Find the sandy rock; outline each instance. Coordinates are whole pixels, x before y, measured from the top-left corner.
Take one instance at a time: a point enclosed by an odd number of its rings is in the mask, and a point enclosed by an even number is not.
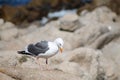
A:
[[[88,13],[88,11],[84,16],[80,16],[79,21],[80,19],[80,23],[84,25],[88,25],[92,23],[93,24],[97,22],[102,23],[113,22],[117,17],[117,15],[108,8],[103,6],[101,7],[99,7],[94,10],[93,11]],[[91,21],[91,19],[92,19],[92,20]]]
[[[81,76],[82,74],[81,75],[82,71],[81,72],[79,67],[80,67],[77,63],[71,62],[64,62],[60,64],[59,69],[65,72],[70,73],[70,71],[72,75],[73,74]],[[69,65],[69,69],[68,67]]]
[[[119,14],[116,20],[116,21],[120,22],[120,17]]]
[[[19,54],[18,56],[17,51],[0,51],[0,66],[10,66],[14,67],[18,64],[19,60],[18,62],[19,58],[20,57],[22,56],[20,55]]]
[[[9,69],[6,67],[2,68],[4,67],[1,68],[2,72],[4,72],[6,74],[12,76],[10,77],[15,77],[16,79],[23,80],[77,80],[75,79],[80,80],[82,79],[78,76],[73,75],[66,73],[65,73],[61,71],[56,70],[46,71],[41,71],[38,69],[25,68],[21,68],[17,67],[19,68],[14,68],[10,67]]]
[[[64,79],[68,80],[66,79],[70,78],[68,79],[72,80],[76,79],[81,80],[93,80],[100,79],[113,80],[117,80],[118,77],[116,71],[115,72],[116,68],[115,66],[110,60],[108,64],[108,60],[104,58],[102,53],[99,51],[88,48],[79,48],[60,56],[64,58],[60,64],[49,63],[51,67],[52,65],[53,67],[54,68],[50,71],[39,71],[39,69],[38,64],[35,64],[34,60],[30,57],[26,56],[22,56],[22,55],[16,53],[16,51],[0,51],[0,72],[5,73],[3,74],[9,75],[18,79],[26,80],[28,79],[32,80],[34,79],[39,80],[42,76],[42,80],[55,79],[59,80]],[[53,60],[57,59],[61,59],[59,58],[56,58]],[[49,60],[50,62],[52,61],[50,60]],[[56,76],[53,75],[57,74],[56,75]],[[55,65],[57,66],[54,66]],[[25,75],[27,76],[24,76]]]
[[[11,77],[5,74],[1,73],[0,74],[0,80],[16,80]]]
[[[19,66],[23,68],[39,69],[40,68],[35,59],[29,56],[25,56],[23,55],[22,57],[19,58],[20,64]],[[43,65],[45,65],[45,62],[43,62],[43,59],[40,59],[39,62],[41,64],[41,66],[45,67]],[[25,60],[25,61],[24,61]],[[44,60],[45,61],[45,60]]]
[[[109,32],[102,35],[97,39],[96,40],[93,44],[89,45],[90,46],[93,48],[98,49],[102,49],[103,47],[111,42],[119,37],[120,37],[120,32],[119,31],[120,29],[118,28],[119,29],[115,28],[117,29],[113,29]]]
[[[64,50],[71,50],[77,47],[79,47],[79,45],[82,44],[81,40],[78,34],[70,33],[72,32],[61,31],[59,30],[57,24],[59,23],[55,22],[54,24],[52,23],[47,24],[46,26],[42,27],[39,28],[34,30],[35,31],[32,31],[28,34],[21,36],[19,36],[19,38],[11,40],[11,41],[4,43],[1,42],[2,44],[1,48],[3,49],[10,50],[10,49],[13,50],[17,49],[18,50],[25,47],[26,45],[31,43],[35,43],[42,40],[48,40],[53,41],[57,38],[59,37],[63,38],[64,42],[65,42],[64,46]],[[2,37],[6,37],[8,36],[4,36]],[[10,46],[12,45],[13,47]],[[80,44],[78,44],[79,42]],[[16,45],[17,43],[17,47]],[[6,44],[8,45],[5,45]]]
[[[68,31],[74,31],[80,27],[79,18],[77,14],[65,14],[67,15],[63,15],[65,16],[59,19],[60,24],[59,22],[60,29]]]
[[[42,40],[48,40],[53,41],[57,38],[59,37],[63,38],[64,42],[65,42],[64,47],[65,50],[68,50],[73,49],[79,46],[79,44],[78,44],[80,41],[79,35],[76,34],[76,36],[74,36],[75,34],[69,32],[59,31],[58,28],[57,28],[53,26],[49,26],[51,25],[40,28],[33,32],[27,35],[20,37],[20,39],[24,41],[28,44],[31,43],[35,43]]]
[[[115,19],[116,21],[117,15],[117,14],[113,12],[108,8],[104,6],[97,8],[93,11],[93,14],[100,15],[98,17],[96,16],[98,19],[98,21],[102,22],[100,23],[105,23],[111,21],[109,22],[114,22]]]
[[[4,21],[1,17],[0,20],[0,26],[4,24]]]
[[[42,71],[37,67],[38,63],[37,65],[33,62],[32,58],[25,56],[24,57],[19,54],[16,53],[16,51],[0,51],[0,72],[5,74],[5,75],[9,75],[11,77],[16,79],[14,80],[18,79],[25,80],[34,80],[32,79],[39,80],[50,80],[48,79],[57,80],[55,79],[60,80],[65,80],[63,79],[68,80],[68,79],[71,80],[80,80],[82,79],[78,76],[67,73],[60,71],[56,70],[46,71],[48,70]],[[1,75],[0,76],[4,77],[4,75]],[[12,80],[11,78],[10,80]]]
[[[56,21],[51,22],[46,25],[37,29],[35,25],[30,25],[32,26],[27,29],[22,30],[24,31],[18,31],[14,32],[16,28],[15,28],[8,26],[0,29],[0,37],[2,39],[0,42],[0,78],[3,78],[3,80],[14,80],[67,80],[119,80],[120,78],[120,65],[119,58],[120,60],[119,50],[120,46],[119,45],[120,41],[119,34],[120,36],[119,27],[119,20],[116,20],[116,22],[114,22],[116,18],[116,13],[115,15],[112,11],[105,7],[100,7],[91,12],[85,12],[81,13],[80,17],[76,16],[76,14],[67,15],[60,19]],[[39,70],[39,66],[32,57],[18,54],[17,53],[18,50],[23,50],[26,45],[31,43],[35,43],[42,40],[46,40],[55,41],[53,40],[57,38],[59,37],[63,38],[64,42],[65,42],[64,46],[64,50],[63,54],[59,54],[59,53],[53,57],[49,59],[49,63],[48,65],[53,69],[50,71],[41,71]],[[98,50],[94,46],[98,45],[96,44],[97,40],[100,44],[103,44],[102,48],[99,48],[103,51]],[[79,20],[82,24],[82,28],[80,25],[78,30],[75,26],[79,25],[80,24],[75,22]],[[45,59],[41,59],[39,60],[41,64],[45,64]],[[60,26],[60,21],[66,22],[65,23],[65,25]],[[65,30],[72,31],[74,31],[75,32],[71,32],[63,31]],[[91,44],[94,44],[93,47],[89,48]],[[63,28],[64,30],[58,30],[60,29],[58,28]],[[6,23],[1,26],[8,24],[7,25],[10,23]],[[70,25],[66,27],[65,28],[66,25]],[[19,35],[18,39],[16,37]],[[102,37],[103,41],[100,38]],[[80,46],[84,46],[85,47],[80,47]],[[15,51],[10,51],[13,50]]]
[[[102,75],[104,79],[109,80],[119,80],[120,79],[118,69],[119,71],[119,69],[116,63],[113,62],[113,60],[111,60],[108,58],[104,56],[104,52],[103,55],[102,53],[100,58],[99,56],[99,60],[100,62],[99,63],[100,65],[98,69],[98,73],[99,73],[97,78],[100,78],[101,79]],[[108,64],[108,62],[109,62],[109,63]],[[100,73],[101,72],[103,73]]]
[[[79,76],[79,78],[80,76],[82,80],[91,80],[91,79],[88,73],[85,72],[84,69],[81,68],[80,65],[74,62],[68,62],[66,61],[62,63],[58,66],[58,68],[56,69],[61,70],[64,72],[68,73]]]
[[[35,59],[32,57],[24,55],[18,54],[17,51],[9,51],[11,50],[7,51],[2,50],[1,52],[0,50],[0,66],[5,67],[12,67],[16,68],[14,67],[28,68],[35,69],[39,69],[39,65],[37,64]],[[42,63],[43,63],[41,60],[39,61]],[[45,65],[45,62],[44,63]]]
[[[104,25],[107,25],[110,31],[115,31],[120,29],[119,27],[120,23],[119,19],[118,22],[116,19],[116,22],[109,22]]]
[[[17,28],[16,29],[14,24],[10,22],[5,22],[4,24],[4,20],[0,19],[2,20],[0,20],[2,25],[0,27],[0,39],[2,40],[6,40],[7,41],[11,39],[12,39],[17,36],[18,31]]]
[[[26,42],[25,41],[13,39],[14,40],[8,41],[0,41],[0,50],[17,50],[24,49]]]
[[[30,33],[37,29],[38,26],[31,24],[31,25],[27,27],[29,28],[22,28],[18,29],[18,36],[22,36]]]
[[[107,7],[101,6],[103,7],[99,7],[97,8],[91,12],[85,11],[81,12],[80,19],[79,17],[80,22],[83,26],[75,31],[75,33],[80,35],[81,39],[83,42],[83,46],[90,46],[90,45],[95,43],[99,40],[97,39],[100,38],[104,35],[109,34],[107,33],[115,30],[118,30],[119,28],[119,20],[117,20],[117,15],[109,9]],[[91,48],[97,48],[98,44],[95,44],[94,47]]]
[[[117,60],[118,65],[119,63],[119,55],[120,49],[119,51],[120,46],[120,44],[119,46],[120,40],[119,42],[120,39],[113,41],[104,47],[102,50],[104,52],[105,56],[109,57],[107,58],[113,58],[111,59],[115,60],[115,63]],[[120,65],[119,65],[119,66],[120,66]]]
[[[110,30],[109,31],[109,26],[104,25],[104,24],[97,23],[95,24],[95,23],[87,26],[84,26],[81,28],[75,31],[75,34],[79,34],[79,35],[81,38],[83,42],[84,47],[85,46],[90,45],[93,43],[94,43],[95,40],[104,34],[109,32]]]
[[[81,16],[85,16],[88,12],[89,14],[89,11],[85,9],[86,10],[83,10],[79,15]]]
[[[5,22],[0,28],[0,30],[11,29],[9,28],[14,28],[15,26],[13,23],[9,22]]]
[[[18,29],[16,28],[9,28],[11,29],[2,30],[0,33],[1,40],[6,40],[7,41],[12,39],[16,37],[17,37],[18,33]]]
[[[67,55],[72,54],[66,58],[67,61],[72,62],[78,63],[80,66],[80,68],[84,70],[84,73],[86,73],[90,76],[93,76],[89,78],[94,80],[97,75],[97,67],[99,66],[97,60],[97,56],[100,55],[100,52],[96,51],[93,50],[88,48],[89,49],[85,48],[80,48],[75,50],[74,50],[70,53]]]
[[[109,4],[111,0],[103,0],[105,1],[101,0],[102,1],[96,0],[92,0],[94,1],[94,5],[98,6],[105,5]]]
[[[73,74],[80,76],[83,80],[94,80],[98,79],[102,80],[100,79],[113,80],[117,80],[115,79],[119,77],[118,76],[116,72],[116,65],[114,65],[114,63],[109,61],[109,64],[108,61],[109,60],[105,59],[104,55],[103,57],[103,53],[101,53],[101,51],[96,50],[88,48],[80,48],[76,49],[72,51],[65,53],[67,54],[63,53],[65,54],[58,57],[62,57],[61,56],[64,58],[55,58],[55,61],[61,61],[60,64],[56,64],[60,66],[56,67],[59,70],[63,70],[61,71]],[[53,59],[52,60],[53,62]]]
[[[116,73],[118,73],[118,75],[120,76],[120,71],[119,73],[120,67],[120,61],[119,63],[120,57],[120,53],[119,55],[120,50],[119,47],[120,49],[119,43],[120,45],[120,38],[119,38],[115,40],[114,40],[110,43],[106,45],[105,46],[102,50],[104,54],[104,56],[114,63],[115,65],[116,63]],[[119,79],[120,79],[120,77],[119,76]]]

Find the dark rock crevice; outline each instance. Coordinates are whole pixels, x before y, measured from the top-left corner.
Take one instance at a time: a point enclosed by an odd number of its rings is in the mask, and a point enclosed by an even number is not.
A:
[[[96,59],[98,63],[97,69],[97,73],[96,80],[106,80],[106,76],[105,78],[106,75],[104,70],[100,63],[100,58],[99,54],[96,58]]]
[[[0,71],[1,73],[10,77],[16,80],[22,80],[21,77],[19,77],[14,74],[12,74],[4,69],[1,69]]]
[[[119,37],[120,37],[120,33],[118,29],[117,31],[112,31],[105,34],[101,36],[91,45],[89,46],[96,49],[101,49],[106,45],[108,44],[115,39]]]

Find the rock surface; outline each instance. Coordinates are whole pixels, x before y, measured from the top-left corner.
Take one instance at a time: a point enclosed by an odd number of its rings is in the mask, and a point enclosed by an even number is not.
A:
[[[81,80],[95,80],[99,78],[105,79],[108,80],[116,80],[118,77],[115,69],[115,65],[113,68],[112,65],[113,63],[109,61],[109,63],[107,63],[108,61],[103,57],[103,53],[100,52],[93,49],[87,48],[79,48],[68,52],[63,55],[56,56],[56,58],[52,57],[54,58],[50,59],[49,67],[53,68],[52,69],[51,71],[38,71],[40,70],[38,64],[35,63],[34,59],[28,56],[23,56],[18,54],[14,51],[0,51],[1,55],[0,53],[0,72],[11,77],[18,78],[19,80],[19,78],[23,80],[30,79],[28,80],[38,79],[36,80],[43,79],[59,79],[57,80],[65,79],[69,80],[68,79],[72,80],[76,79]],[[54,64],[56,63],[51,61],[60,61],[61,59],[61,63],[60,63]],[[40,60],[42,64],[44,64],[46,63],[42,62],[44,60],[42,59]],[[56,76],[53,75],[57,74],[56,75]],[[27,76],[24,76],[25,75]]]
[[[119,63],[120,57],[120,53],[119,55],[120,49],[118,48],[120,48],[119,44],[120,42],[120,38],[119,38],[115,40],[114,40],[103,48],[102,50],[106,58],[108,58],[108,59],[116,64],[117,71],[119,71],[120,69],[119,65],[120,67],[120,61]],[[117,72],[119,75],[120,77],[120,73],[118,72]]]
[[[12,78],[5,74],[1,73],[0,74],[0,79],[3,80],[16,80]]]
[[[96,24],[98,22],[104,24],[104,23],[107,24],[109,22],[113,22],[115,19],[116,21],[117,15],[108,8],[104,6],[100,6],[102,7],[99,7],[90,12],[88,12],[81,15],[85,15],[84,16],[80,16],[79,21],[80,19],[80,23],[86,26],[86,25],[90,25],[92,22],[92,24]],[[81,13],[82,13],[82,12],[81,11]],[[91,21],[91,19],[92,19],[92,20]]]
[[[80,25],[79,21],[79,17],[75,14],[65,14],[67,15],[63,15],[65,16],[59,19],[60,23],[59,22],[60,26],[59,24],[61,30],[70,31],[72,32],[79,28],[80,27],[79,23]]]
[[[14,24],[9,22],[2,22],[2,20],[1,19],[0,32],[0,80],[120,80],[120,64],[119,60],[120,60],[119,50],[120,46],[119,47],[120,39],[120,21],[118,16],[113,12],[109,9],[104,6],[102,7],[97,8],[91,12],[87,11],[88,12],[82,12],[80,16],[76,14],[72,14],[66,15],[63,17],[55,21],[50,22],[43,26],[36,25],[31,23],[28,28],[16,28]],[[53,41],[53,40],[58,37],[64,38],[63,39],[65,43],[64,46],[64,50],[63,54],[59,54],[59,53],[53,57],[49,59],[49,63],[48,65],[51,70],[49,71],[45,70],[41,71],[39,66],[35,61],[33,57],[17,54],[18,49],[19,50],[23,50],[26,45],[31,43],[35,43],[42,40],[48,40]],[[45,67],[45,59],[40,59],[41,66]],[[66,25],[64,25],[59,22],[62,22]]]
[[[2,30],[0,33],[1,40],[7,40],[5,41],[10,40],[17,37],[18,33],[18,32],[17,28],[10,28],[12,29]]]
[[[1,26],[0,24],[0,39],[3,40],[8,41],[16,37],[17,37],[18,33],[18,30],[13,23],[9,22],[5,22],[4,24],[3,22]]]
[[[51,61],[57,61],[62,63],[58,64],[60,66],[56,69],[61,70],[64,72],[70,73],[73,74],[80,76],[83,80],[95,80],[99,78],[102,78],[108,80],[117,80],[115,79],[119,77],[117,76],[115,66],[114,67],[114,68],[110,65],[115,63],[111,62],[107,63],[108,62],[106,58],[104,58],[103,53],[99,51],[88,48],[80,48],[76,49],[72,51],[65,53],[63,54],[66,54],[61,56],[65,58],[54,58],[56,59]],[[61,57],[60,55],[57,57]]]

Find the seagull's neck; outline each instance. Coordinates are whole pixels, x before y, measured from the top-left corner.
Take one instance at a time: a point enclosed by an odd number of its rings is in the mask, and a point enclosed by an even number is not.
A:
[[[57,42],[55,40],[54,42],[57,46],[59,49],[59,46]]]

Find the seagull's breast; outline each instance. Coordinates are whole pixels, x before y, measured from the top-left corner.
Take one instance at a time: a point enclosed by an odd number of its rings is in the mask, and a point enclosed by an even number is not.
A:
[[[46,53],[46,55],[53,55],[57,53],[58,51],[58,46],[55,44],[57,43],[51,42],[48,43],[49,49]]]

